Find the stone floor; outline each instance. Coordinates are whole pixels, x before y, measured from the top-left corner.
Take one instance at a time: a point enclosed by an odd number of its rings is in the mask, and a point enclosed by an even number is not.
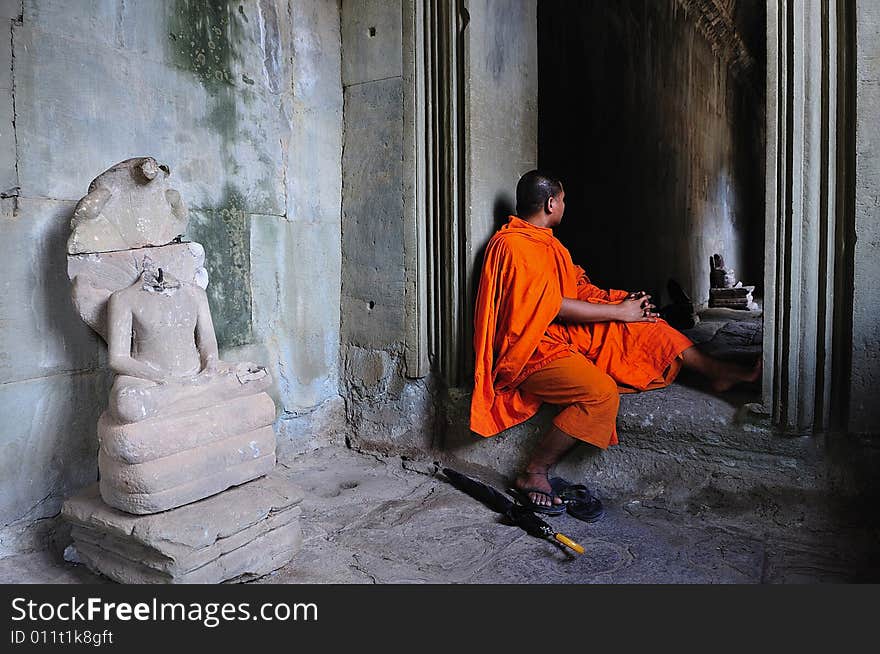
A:
[[[792,529],[787,531],[745,515],[734,519],[707,511],[674,511],[657,498],[630,496],[604,498],[608,512],[601,521],[589,525],[566,516],[549,518],[549,523],[586,547],[586,554],[578,556],[499,521],[496,514],[444,482],[442,475],[398,458],[378,458],[342,448],[329,447],[296,456],[280,466],[307,492],[304,507],[305,544],[289,565],[256,582],[301,584],[444,583],[576,583],[793,583],[874,581],[880,579],[872,557],[877,550],[876,533],[855,525],[851,532]],[[98,583],[102,581],[81,567],[58,561],[46,552],[19,555],[0,560],[0,583]]]

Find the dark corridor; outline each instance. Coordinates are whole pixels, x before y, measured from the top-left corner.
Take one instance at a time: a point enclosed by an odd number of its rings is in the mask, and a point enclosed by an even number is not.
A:
[[[660,303],[668,302],[667,281],[675,279],[701,309],[709,299],[709,256],[718,252],[743,284],[756,285],[755,296],[761,296],[763,279],[765,122],[766,10],[762,0],[539,0],[538,7],[539,99],[539,166],[560,176],[566,187],[566,216],[556,233],[598,286],[650,291]]]

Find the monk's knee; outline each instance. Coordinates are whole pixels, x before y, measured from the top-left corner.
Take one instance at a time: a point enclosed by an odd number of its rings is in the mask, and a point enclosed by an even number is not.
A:
[[[619,405],[619,393],[617,385],[610,376],[604,374],[597,376],[583,386],[583,401],[590,404],[597,405]]]

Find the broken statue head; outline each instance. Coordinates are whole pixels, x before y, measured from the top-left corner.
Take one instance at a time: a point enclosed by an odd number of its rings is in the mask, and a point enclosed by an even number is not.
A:
[[[178,191],[169,186],[170,168],[151,157],[137,157],[118,163],[93,180],[86,195],[77,204],[71,224],[72,232],[68,241],[68,254],[117,251],[143,247],[165,245],[186,232],[187,209]]]

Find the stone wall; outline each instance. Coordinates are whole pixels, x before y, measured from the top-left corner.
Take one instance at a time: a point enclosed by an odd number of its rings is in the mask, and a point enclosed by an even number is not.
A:
[[[465,90],[466,94],[467,140],[466,174],[469,258],[467,307],[472,308],[478,285],[483,252],[490,238],[515,210],[515,189],[520,176],[537,166],[538,132],[538,70],[537,11],[535,0],[469,0],[466,4],[470,20],[466,33]],[[468,339],[472,339],[472,312],[465,314]],[[472,355],[468,349],[466,376],[472,376]]]
[[[764,3],[752,0],[738,2],[730,24],[739,24],[744,36],[734,45],[753,44],[751,67],[735,67],[736,55],[724,58],[725,46],[712,40],[720,37],[702,27],[700,7],[717,1],[641,0],[620,3],[601,0],[549,0],[539,3],[540,103],[539,163],[565,180],[567,215],[556,233],[599,286],[664,292],[669,277],[678,280],[698,304],[707,305],[709,284],[708,257],[719,252],[745,283],[761,286],[763,274],[763,101],[764,69],[759,45],[765,37]]]
[[[849,430],[859,433],[880,434],[880,404],[876,401],[877,389],[880,385],[880,324],[878,320],[880,301],[880,172],[880,61],[880,6],[869,0],[860,0],[856,5],[856,202],[853,295],[853,340],[849,416]]]
[[[0,554],[30,545],[41,532],[41,520],[57,514],[62,498],[97,478],[95,423],[106,402],[109,378],[104,345],[80,322],[70,303],[64,251],[72,209],[94,177],[117,161],[149,154],[172,167],[172,181],[192,209],[188,237],[206,246],[210,301],[223,357],[267,363],[273,374],[282,435],[299,439],[315,421],[331,432],[339,424],[338,386],[342,113],[339,6],[328,0],[170,0],[166,2],[91,1],[75,12],[65,0],[0,1],[0,194],[0,275],[3,281],[0,303],[0,479]]]
[[[434,434],[434,403],[428,380],[407,380],[404,356],[406,333],[404,192],[404,93],[408,92],[403,70],[404,45],[403,10],[401,0],[342,0],[342,80],[344,92],[345,135],[343,160],[342,267],[342,379],[352,447],[417,454],[431,451]]]
[[[414,92],[402,63],[415,45],[401,18],[414,8],[410,1],[342,0],[343,78],[345,101],[345,139],[343,161],[343,265],[342,378],[352,446],[425,459],[451,446],[442,440],[448,420],[462,430],[458,408],[463,400],[455,389],[448,394],[433,372],[422,379],[407,378],[405,347],[407,337],[406,270],[406,207],[416,189],[406,183],[406,131],[414,126],[405,124],[406,94]],[[519,176],[536,165],[537,102],[535,1],[469,0],[462,5],[463,48],[465,137],[462,178],[467,198],[463,225],[459,226],[466,235],[468,314],[464,316],[468,343],[472,337],[470,312],[478,265],[487,240],[513,206],[514,189]]]

